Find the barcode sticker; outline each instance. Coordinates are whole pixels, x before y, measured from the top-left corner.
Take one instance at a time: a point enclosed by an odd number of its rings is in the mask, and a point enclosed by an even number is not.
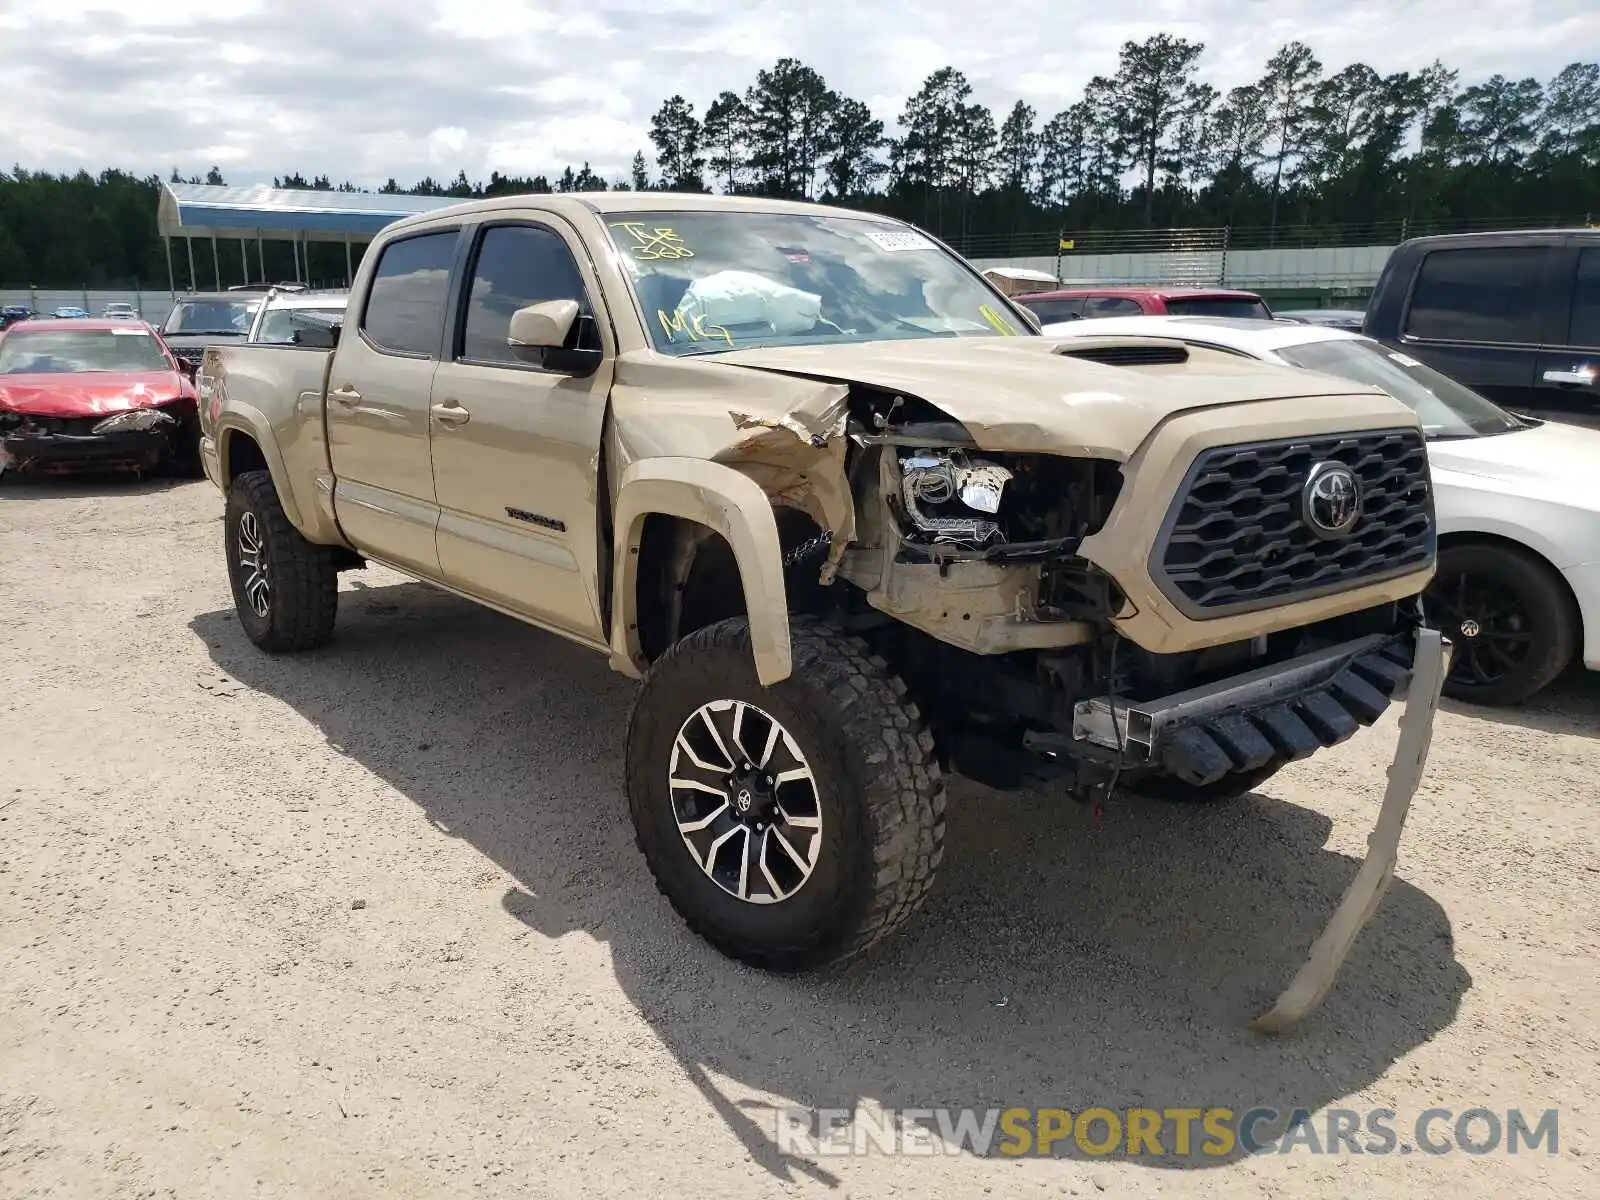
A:
[[[934,249],[934,242],[924,235],[910,230],[884,229],[870,229],[865,231],[868,238],[882,250],[892,252],[924,250]]]

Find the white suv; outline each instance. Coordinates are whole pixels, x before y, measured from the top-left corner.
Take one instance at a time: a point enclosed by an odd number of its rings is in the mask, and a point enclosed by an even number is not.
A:
[[[275,290],[269,292],[256,312],[247,337],[248,343],[263,343],[287,345],[295,344],[297,328],[293,322],[292,315],[297,312],[313,312],[331,315],[344,314],[350,296],[347,291],[279,291]]]

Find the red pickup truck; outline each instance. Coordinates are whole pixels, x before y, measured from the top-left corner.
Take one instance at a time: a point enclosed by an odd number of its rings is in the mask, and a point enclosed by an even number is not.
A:
[[[1163,288],[1102,288],[1096,287],[1032,293],[1016,297],[1016,301],[1034,313],[1042,324],[1089,318],[1146,315],[1203,316],[1271,320],[1273,315],[1266,303],[1255,293],[1225,289]]]

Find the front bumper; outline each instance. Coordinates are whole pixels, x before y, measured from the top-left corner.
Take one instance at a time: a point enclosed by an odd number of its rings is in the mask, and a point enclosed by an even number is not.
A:
[[[1348,739],[1359,727],[1372,725],[1407,686],[1415,657],[1412,633],[1370,635],[1158,699],[1140,702],[1106,695],[1076,704],[1073,738],[1119,754],[1125,769],[1151,769],[1195,785],[1208,785],[1233,772],[1251,771],[1278,761],[1299,759]]]
[[[223,483],[218,442],[212,435],[202,435],[200,439],[200,458],[206,477],[215,485],[221,489]]]
[[[1404,701],[1397,742],[1366,858],[1298,972],[1270,1008],[1249,1023],[1259,1032],[1285,1032],[1315,1010],[1329,993],[1357,937],[1377,911],[1396,870],[1400,838],[1425,766],[1442,687],[1450,665],[1450,646],[1435,629],[1419,628],[1411,635],[1373,635],[1230,680],[1149,703],[1130,704],[1107,698],[1080,705],[1079,725],[1085,739],[1111,738],[1127,752],[1199,783],[1246,767],[1264,746],[1280,757],[1298,757],[1348,736],[1358,724],[1370,724],[1391,701]]]
[[[1575,597],[1580,611],[1582,636],[1581,657],[1585,667],[1591,670],[1600,670],[1600,561],[1568,567],[1563,574]]]
[[[89,469],[120,466],[153,467],[167,458],[172,452],[175,424],[144,430],[82,435],[44,432],[20,432],[0,439],[0,448],[21,469],[63,470],[76,468]]]

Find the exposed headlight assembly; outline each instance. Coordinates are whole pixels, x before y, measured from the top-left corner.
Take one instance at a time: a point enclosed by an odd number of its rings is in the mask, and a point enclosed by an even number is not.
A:
[[[144,431],[168,424],[176,424],[175,419],[169,414],[158,409],[149,408],[128,411],[116,414],[99,422],[91,428],[94,435]]]
[[[999,509],[1005,485],[1012,477],[1010,470],[991,462],[969,459],[959,450],[919,449],[901,458],[901,494],[908,516],[917,529],[937,543],[954,543],[978,546],[1004,539],[1000,523],[974,515],[981,513],[992,517]]]

